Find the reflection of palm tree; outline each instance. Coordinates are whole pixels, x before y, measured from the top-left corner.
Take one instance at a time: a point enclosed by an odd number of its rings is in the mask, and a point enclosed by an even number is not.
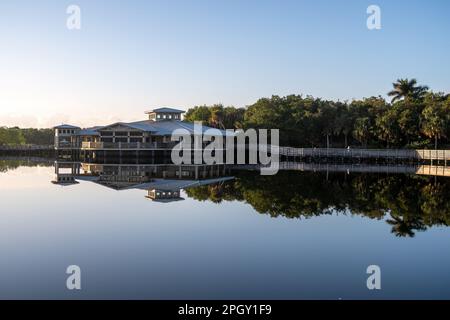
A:
[[[398,79],[393,85],[394,89],[388,93],[388,96],[392,96],[392,103],[398,100],[405,99],[421,99],[428,90],[428,86],[417,86],[417,79]]]
[[[402,216],[398,216],[391,213],[391,219],[386,220],[387,224],[392,225],[392,233],[399,237],[415,237],[415,231],[425,231],[426,229],[422,222],[417,219],[410,221]]]

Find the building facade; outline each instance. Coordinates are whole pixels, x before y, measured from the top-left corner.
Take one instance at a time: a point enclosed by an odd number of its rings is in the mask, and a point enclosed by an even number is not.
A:
[[[74,160],[103,163],[110,161],[121,163],[164,163],[170,156],[171,149],[179,142],[171,141],[172,133],[178,129],[183,129],[194,135],[194,124],[182,120],[182,115],[185,111],[164,107],[145,112],[149,119],[133,122],[119,122],[104,126],[99,126],[83,129],[79,127],[65,124],[54,127],[55,133],[55,147],[59,158],[70,158]],[[203,132],[211,128],[203,125]]]

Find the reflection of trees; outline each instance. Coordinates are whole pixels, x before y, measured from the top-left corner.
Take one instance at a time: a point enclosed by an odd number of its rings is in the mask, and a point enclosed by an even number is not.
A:
[[[50,160],[47,161],[43,160],[38,160],[23,158],[25,159],[0,159],[0,172],[6,172],[10,170],[14,170],[21,166],[33,167],[36,166],[50,166],[51,164]]]
[[[237,200],[249,203],[257,212],[275,217],[300,218],[305,218],[337,212],[343,214],[361,215],[373,219],[385,219],[388,224],[392,226],[392,232],[396,235],[402,237],[413,237],[417,231],[424,231],[429,227],[439,225],[448,226],[450,222],[450,204],[447,200],[450,195],[450,179],[429,177],[400,175],[372,174],[347,175],[340,173],[329,174],[328,179],[322,173],[288,172],[279,172],[276,176],[261,176],[253,173],[245,172],[239,173],[236,179],[221,185],[207,186],[187,190],[188,196],[198,200],[216,202]]]
[[[242,201],[244,200],[238,191],[234,184],[226,183],[220,183],[218,184],[208,185],[191,188],[187,189],[186,192],[188,196],[195,199],[199,201],[210,201],[216,203],[220,203],[223,201],[230,201],[237,200]]]

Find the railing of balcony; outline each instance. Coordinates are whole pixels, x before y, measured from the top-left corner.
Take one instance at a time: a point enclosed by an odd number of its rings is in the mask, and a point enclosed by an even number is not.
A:
[[[165,143],[159,142],[144,143],[138,142],[127,143],[123,142],[83,142],[81,147],[84,149],[124,149],[122,150],[131,149],[170,149],[174,147],[178,142],[169,142]]]

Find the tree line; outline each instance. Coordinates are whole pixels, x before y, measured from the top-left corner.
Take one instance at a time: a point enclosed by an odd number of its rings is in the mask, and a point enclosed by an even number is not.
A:
[[[37,129],[31,128],[23,129],[16,127],[9,128],[5,127],[0,127],[0,145],[52,145],[54,142],[54,134],[53,129]]]
[[[428,87],[418,85],[415,79],[398,79],[393,85],[393,90],[387,94],[393,99],[388,101],[380,96],[344,102],[320,99],[311,96],[293,95],[282,97],[275,95],[269,98],[262,98],[246,108],[225,107],[219,104],[210,106],[196,106],[188,110],[185,116],[186,121],[200,121],[206,125],[222,129],[242,129],[253,128],[280,129],[280,144],[285,146],[308,147],[346,147],[351,146],[389,148],[431,148],[446,147],[450,142],[450,95],[430,91]]]

